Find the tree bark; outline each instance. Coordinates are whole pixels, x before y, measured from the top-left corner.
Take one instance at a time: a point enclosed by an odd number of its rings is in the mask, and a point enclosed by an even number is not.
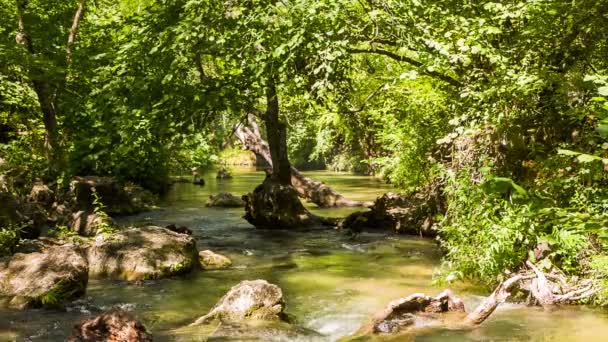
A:
[[[266,87],[267,109],[265,115],[265,122],[272,165],[272,178],[282,185],[292,185],[291,178],[291,167],[288,156],[286,137],[286,127],[284,123],[280,122],[279,117],[279,104],[277,95],[275,82],[273,78],[269,77]]]
[[[291,165],[291,183],[298,193],[301,198],[304,198],[322,208],[348,206],[362,206],[364,203],[347,199],[342,195],[324,183],[316,181],[304,176],[295,168]],[[252,114],[247,114],[246,123],[239,123],[235,128],[235,134],[241,142],[244,148],[255,153],[255,154],[263,159],[272,167],[273,161],[270,152],[269,144],[263,139],[258,125]]]
[[[59,135],[57,105],[57,89],[44,77],[40,77],[36,74],[44,74],[44,70],[30,70],[30,74],[35,75],[32,78],[32,86],[38,98],[41,111],[43,115],[42,119],[45,129],[45,151],[47,159],[52,162],[55,161],[56,153],[59,147]],[[34,55],[36,50],[32,42],[30,32],[28,32],[23,18],[28,2],[27,0],[23,0],[18,2],[17,6],[18,10],[18,30],[16,38],[17,43],[24,46],[29,53]],[[71,65],[72,49],[76,39],[80,23],[84,15],[86,0],[80,0],[79,5],[75,13],[66,45],[66,60],[67,70]],[[66,79],[68,74],[66,70]]]
[[[32,84],[39,101],[40,108],[43,115],[43,123],[45,127],[45,151],[48,161],[53,160],[53,156],[54,152],[57,148],[58,143],[57,130],[57,115],[53,97],[51,84],[47,81],[34,78]],[[18,4],[18,32],[16,38],[17,43],[24,46],[31,55],[36,53],[30,34],[27,30],[23,19],[23,15],[27,5],[27,1],[20,1]]]

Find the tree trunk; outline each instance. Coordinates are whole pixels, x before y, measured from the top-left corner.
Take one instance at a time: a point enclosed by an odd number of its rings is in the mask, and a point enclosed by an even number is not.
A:
[[[298,193],[300,197],[304,198],[322,208],[346,206],[362,206],[364,203],[347,199],[342,195],[324,183],[315,181],[302,175],[297,169],[291,166],[291,183]],[[270,149],[268,144],[262,137],[259,127],[252,114],[247,114],[247,124],[239,123],[235,128],[235,133],[241,142],[244,148],[255,153],[259,157],[264,160],[271,166],[274,164],[270,153]]]
[[[53,156],[58,144],[57,129],[58,131],[56,110],[53,99],[52,88],[49,82],[35,79],[32,82],[34,90],[37,95],[41,111],[43,115],[43,122],[45,129],[45,150],[46,156],[49,161],[53,160]],[[17,43],[24,46],[31,55],[35,54],[35,49],[32,42],[30,34],[26,29],[23,17],[24,12],[27,5],[27,1],[20,1],[18,4],[18,32],[16,38]]]
[[[313,225],[336,224],[336,220],[324,219],[312,214],[303,206],[299,199],[298,194],[291,184],[291,166],[287,155],[286,126],[279,121],[279,105],[274,80],[270,79],[266,85],[267,108],[265,115],[263,116],[268,133],[268,153],[261,151],[272,161],[272,173],[251,193],[244,196],[246,214],[244,218],[257,228],[274,229],[283,229]]]
[[[272,179],[282,185],[292,185],[291,180],[291,167],[288,156],[286,137],[286,127],[284,123],[280,122],[279,117],[279,104],[276,92],[275,80],[269,77],[266,87],[267,109],[265,115],[265,122],[272,165]]]
[[[34,75],[32,82],[33,88],[37,95],[41,111],[43,115],[42,119],[45,129],[45,151],[47,160],[54,162],[59,146],[59,132],[57,116],[57,106],[56,102],[58,89],[54,89],[51,83],[45,80],[41,80],[38,74],[44,75],[44,70],[30,70],[30,74]],[[18,10],[18,30],[16,38],[17,43],[24,46],[31,55],[35,54],[36,52],[29,33],[26,28],[23,18],[28,2],[23,0],[18,2],[17,6]],[[71,64],[72,48],[76,40],[80,23],[84,15],[86,0],[80,0],[79,5],[74,15],[73,21],[66,45],[66,64],[68,70]],[[66,72],[66,80],[68,75]]]

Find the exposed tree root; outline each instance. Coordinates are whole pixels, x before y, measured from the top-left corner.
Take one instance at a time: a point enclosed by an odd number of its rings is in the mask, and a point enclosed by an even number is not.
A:
[[[304,176],[295,168],[291,166],[291,181],[299,196],[304,198],[322,208],[348,206],[364,206],[363,202],[349,200],[324,183],[316,181]],[[260,129],[252,114],[248,114],[247,119],[247,123],[239,123],[235,128],[235,134],[241,142],[244,148],[253,152],[258,156],[262,158],[272,167],[272,162],[269,145],[262,137]]]
[[[270,175],[252,192],[243,196],[246,213],[244,217],[246,220],[257,228],[268,229],[285,229],[324,225],[331,226],[338,224],[336,219],[320,217],[309,212],[301,203],[293,187],[280,184],[274,181]]]
[[[592,280],[586,280],[573,284],[569,284],[565,277],[554,270],[550,273],[545,273],[539,270],[535,265],[528,261],[526,265],[530,268],[516,274],[499,284],[489,296],[464,318],[459,326],[463,329],[473,328],[481,324],[488,319],[498,306],[509,298],[513,290],[518,289],[529,293],[529,299],[528,304],[548,306],[571,303],[590,297],[599,290]],[[465,312],[463,301],[454,296],[450,290],[446,290],[436,297],[432,297],[418,293],[390,302],[386,308],[377,314],[365,325],[358,332],[356,336],[383,333],[394,333],[415,325],[417,319],[423,318],[428,320],[430,314],[439,314],[449,312]]]

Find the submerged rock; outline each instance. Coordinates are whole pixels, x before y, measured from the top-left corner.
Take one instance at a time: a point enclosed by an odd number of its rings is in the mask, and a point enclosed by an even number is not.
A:
[[[212,333],[209,337],[209,341],[328,341],[327,337],[313,330],[279,321],[263,321],[253,323],[251,322],[247,324],[230,322],[220,324]]]
[[[79,248],[74,245],[46,245],[38,244],[37,248],[26,253],[17,253],[13,256],[0,259],[0,295],[8,300],[8,306],[21,309],[29,307],[48,307],[57,306],[84,294],[88,280],[88,267],[86,259],[79,252]]]
[[[282,291],[279,287],[264,280],[255,280],[253,281],[244,281],[231,288],[226,295],[222,297],[209,313],[196,320],[192,325],[197,325],[206,323],[214,319],[219,319],[223,321],[236,322],[247,320],[282,320],[284,317],[284,305]]]
[[[91,276],[100,277],[106,276],[111,278],[131,281],[162,278],[185,273],[190,271],[198,265],[198,255],[194,239],[188,235],[176,233],[164,228],[152,226],[133,228],[106,237],[98,236],[94,242],[87,248],[87,256]]]
[[[72,334],[68,339],[69,342],[95,342],[99,341],[118,342],[147,342],[152,341],[152,336],[147,331],[143,324],[130,314],[122,310],[118,310],[100,315],[75,326]]]
[[[209,200],[206,204],[207,207],[244,207],[245,203],[242,198],[236,196],[230,193],[219,193],[218,195],[210,195]]]
[[[199,251],[199,258],[202,268],[208,270],[225,269],[232,265],[232,261],[227,257],[217,253],[215,253],[209,250]]]

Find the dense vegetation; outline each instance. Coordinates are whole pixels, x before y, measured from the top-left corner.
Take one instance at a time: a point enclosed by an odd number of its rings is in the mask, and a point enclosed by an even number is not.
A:
[[[344,0],[224,1],[200,0],[146,0],[96,1],[0,0],[0,171],[28,186],[38,178],[61,188],[74,175],[111,175],[162,192],[170,174],[216,162],[221,149],[233,141],[232,126],[250,112],[265,120],[268,92],[276,92],[281,123],[286,125],[289,154],[293,164],[376,174],[408,192],[440,180],[447,200],[447,212],[436,220],[445,254],[445,271],[464,278],[479,279],[490,286],[521,266],[532,249],[543,241],[550,245],[549,261],[568,274],[606,278],[608,233],[608,2],[591,0],[565,1],[497,1]]]

